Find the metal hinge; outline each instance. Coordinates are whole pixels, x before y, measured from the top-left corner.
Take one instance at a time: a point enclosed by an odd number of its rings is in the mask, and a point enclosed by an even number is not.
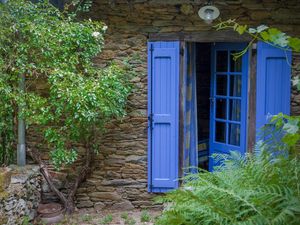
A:
[[[150,45],[150,50],[151,52],[155,50],[154,49],[153,44]]]
[[[183,56],[184,56],[184,50],[183,46],[180,50],[180,55]]]
[[[148,119],[149,123],[149,127],[152,128],[153,126],[153,113],[151,113],[150,115],[149,113]]]

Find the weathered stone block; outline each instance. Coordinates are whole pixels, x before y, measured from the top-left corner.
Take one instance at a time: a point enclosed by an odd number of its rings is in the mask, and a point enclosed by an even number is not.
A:
[[[94,206],[94,203],[92,201],[82,200],[84,201],[80,201],[76,206],[79,208],[90,208]]]
[[[105,208],[106,206],[104,203],[100,202],[96,202],[94,205],[94,209],[98,212]]]
[[[124,201],[123,201],[119,203],[115,203],[111,208],[111,209],[116,210],[129,210],[134,209],[134,207],[130,201],[126,200]]]
[[[101,201],[102,200],[111,200],[113,201],[122,199],[121,198],[121,197],[118,193],[114,192],[94,192],[89,194],[88,194],[92,201],[97,202]]]

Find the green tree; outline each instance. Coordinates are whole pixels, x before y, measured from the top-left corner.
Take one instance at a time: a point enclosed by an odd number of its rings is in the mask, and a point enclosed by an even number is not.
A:
[[[0,6],[0,92],[1,96],[0,113],[1,117],[0,134],[7,134],[6,139],[12,143],[13,129],[12,118],[16,111],[16,105],[23,106],[19,117],[25,118],[27,127],[35,127],[36,131],[43,135],[44,141],[50,149],[50,158],[56,169],[60,169],[73,163],[77,160],[78,152],[75,146],[82,143],[85,148],[84,158],[82,167],[77,170],[77,175],[69,192],[66,196],[56,188],[46,163],[42,160],[38,151],[30,145],[27,150],[33,159],[40,164],[41,171],[52,190],[57,194],[69,213],[74,211],[74,198],[77,188],[90,172],[93,155],[97,149],[95,143],[95,135],[102,132],[106,123],[115,118],[123,117],[126,113],[126,102],[131,90],[129,82],[132,72],[128,64],[117,65],[113,63],[109,66],[101,69],[94,66],[92,59],[100,53],[104,43],[103,36],[107,28],[105,24],[89,20],[78,20],[75,14],[86,10],[91,2],[87,1],[88,5],[79,5],[75,2],[65,7],[65,11],[60,11],[51,5],[47,0],[34,4],[26,0],[14,0]],[[25,91],[19,90],[18,85],[21,74],[26,76],[26,86]],[[42,93],[33,87],[38,83],[45,87],[46,91]]]

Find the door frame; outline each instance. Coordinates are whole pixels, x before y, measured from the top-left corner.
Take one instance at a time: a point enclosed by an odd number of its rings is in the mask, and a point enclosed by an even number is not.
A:
[[[183,81],[185,78],[184,63],[185,53],[184,48],[186,42],[211,43],[217,42],[240,43],[250,42],[252,39],[245,35],[237,35],[236,32],[226,31],[200,31],[202,32],[191,33],[187,32],[156,34],[149,34],[147,42],[164,41],[180,41],[179,76],[179,138],[178,153],[179,151],[178,172],[179,178],[183,176],[183,166],[184,162],[183,158],[184,154],[184,101],[183,96],[184,90]],[[250,145],[246,147],[246,152],[252,151],[256,134],[255,123],[256,114],[255,116],[256,102],[255,96],[256,90],[256,44],[252,44],[249,48],[247,85],[248,89],[247,98],[249,100],[247,110],[247,119],[246,128],[248,136],[247,142]],[[148,96],[151,92],[151,79],[149,79],[149,74],[151,70],[151,59],[148,55]],[[151,174],[151,167],[149,159],[151,155],[150,151],[151,147],[150,141],[148,141],[148,173]],[[151,101],[148,101],[148,110],[152,109]],[[148,128],[148,138],[151,139],[151,134]],[[148,175],[148,181],[152,178]],[[181,180],[179,180],[179,185],[181,184]],[[253,127],[251,124],[254,122]]]

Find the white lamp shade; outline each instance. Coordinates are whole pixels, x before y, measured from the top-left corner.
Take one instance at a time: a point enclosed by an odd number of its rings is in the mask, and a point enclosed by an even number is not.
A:
[[[214,6],[210,5],[206,5],[208,6],[205,6],[199,9],[198,14],[200,18],[206,21],[211,21],[219,17],[220,13],[219,9]]]

